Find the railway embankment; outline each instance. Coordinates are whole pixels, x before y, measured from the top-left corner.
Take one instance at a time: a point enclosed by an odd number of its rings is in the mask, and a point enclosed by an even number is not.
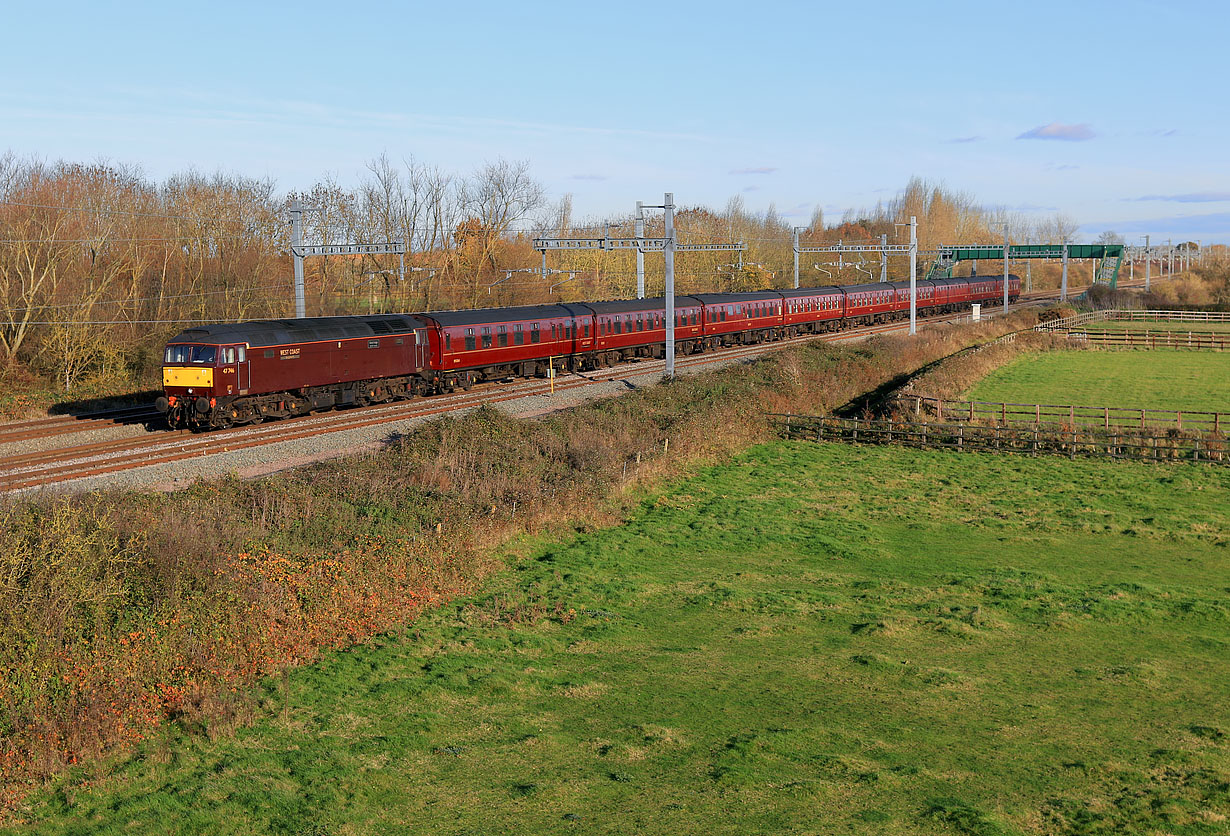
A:
[[[878,336],[858,345],[808,344],[786,349],[764,360],[654,386],[531,421],[518,421],[490,408],[428,423],[380,449],[254,480],[228,478],[200,481],[182,492],[102,491],[72,496],[4,499],[0,507],[0,558],[6,583],[0,590],[0,766],[9,803],[66,766],[103,763],[105,757],[161,732],[169,722],[210,736],[226,733],[261,710],[248,687],[262,677],[316,659],[324,649],[348,647],[410,621],[508,566],[500,546],[526,533],[581,530],[619,522],[643,486],[733,454],[772,434],[767,412],[823,412],[962,349],[1034,324],[1035,310],[981,323],[931,328],[913,338]]]

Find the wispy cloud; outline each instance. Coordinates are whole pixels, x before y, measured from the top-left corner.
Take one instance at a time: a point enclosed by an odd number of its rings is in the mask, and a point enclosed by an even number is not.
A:
[[[1169,195],[1146,195],[1139,197],[1125,199],[1131,201],[1161,201],[1187,203],[1223,202],[1230,201],[1230,191],[1208,191],[1203,192]]]
[[[742,188],[742,192],[751,192],[760,190],[762,187],[754,185],[749,185]]]
[[[948,140],[949,143],[959,144],[962,143],[970,143],[980,141],[984,139],[982,136],[972,135],[973,136],[958,137]]]
[[[1053,122],[1046,125],[1036,127],[1017,136],[1016,139],[1031,139],[1069,141],[1085,141],[1094,138],[1096,134],[1089,125],[1084,123],[1069,125]]]
[[[1080,168],[1080,166],[1071,164],[1063,164],[1049,163],[1045,166],[1045,170],[1050,171],[1059,171],[1076,170]]]
[[[569,175],[567,179],[585,181],[604,181],[609,179],[607,176],[598,174],[586,173]]]
[[[770,174],[778,170],[776,167],[747,167],[749,168],[735,169],[727,172],[732,175],[765,175]]]

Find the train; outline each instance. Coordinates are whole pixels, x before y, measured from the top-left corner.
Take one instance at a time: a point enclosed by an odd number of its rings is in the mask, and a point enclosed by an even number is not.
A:
[[[469,388],[478,382],[596,369],[639,357],[662,357],[666,347],[665,298],[648,298],[465,310],[256,321],[196,326],[182,331],[165,346],[162,395],[155,404],[169,427],[199,430],[223,428],[350,406],[360,406]],[[909,282],[881,282],[868,284],[675,296],[675,353],[684,355],[892,321],[909,316]],[[961,311],[976,303],[990,306],[1003,302],[1003,277],[978,276],[916,282],[919,315]],[[1012,274],[1007,280],[1010,303],[1020,296],[1020,278]]]

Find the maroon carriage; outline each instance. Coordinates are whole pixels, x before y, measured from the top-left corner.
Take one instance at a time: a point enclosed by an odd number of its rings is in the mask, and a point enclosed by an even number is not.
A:
[[[593,365],[607,365],[637,356],[661,356],[666,340],[665,297],[652,297],[639,299],[593,302],[584,305],[593,312],[596,334],[591,361]],[[674,301],[675,339],[677,350],[686,354],[698,349],[703,332],[703,305],[698,298],[687,296],[676,296]]]
[[[562,304],[435,312],[418,315],[430,322],[429,336],[433,369],[437,372],[444,389],[467,388],[476,381],[514,376],[528,376],[545,373],[548,367],[572,368],[578,365],[579,357],[592,351],[594,340],[592,314],[585,306]]]
[[[813,333],[838,330],[841,326],[843,313],[842,309],[844,294],[839,286],[788,289],[777,291],[783,298],[783,323],[789,336],[793,336],[799,333]]]
[[[762,342],[768,339],[779,339],[783,336],[782,319],[782,294],[776,291],[751,292],[718,294],[695,294],[694,297],[703,303],[705,344],[710,347]]]

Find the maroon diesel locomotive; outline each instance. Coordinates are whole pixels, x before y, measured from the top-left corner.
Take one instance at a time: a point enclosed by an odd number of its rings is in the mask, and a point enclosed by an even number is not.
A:
[[[363,405],[469,387],[477,381],[543,375],[548,368],[573,371],[596,368],[636,357],[658,357],[664,353],[666,336],[664,298],[421,313],[258,321],[193,327],[176,336],[166,347],[163,369],[164,394],[156,403],[170,427],[218,428],[351,405]],[[675,351],[685,354],[894,320],[909,316],[909,282],[884,283],[675,297]],[[916,282],[920,315],[958,311],[976,302],[992,306],[1002,301],[1003,281],[989,276]],[[1019,298],[1020,278],[1009,276],[1009,301]]]

